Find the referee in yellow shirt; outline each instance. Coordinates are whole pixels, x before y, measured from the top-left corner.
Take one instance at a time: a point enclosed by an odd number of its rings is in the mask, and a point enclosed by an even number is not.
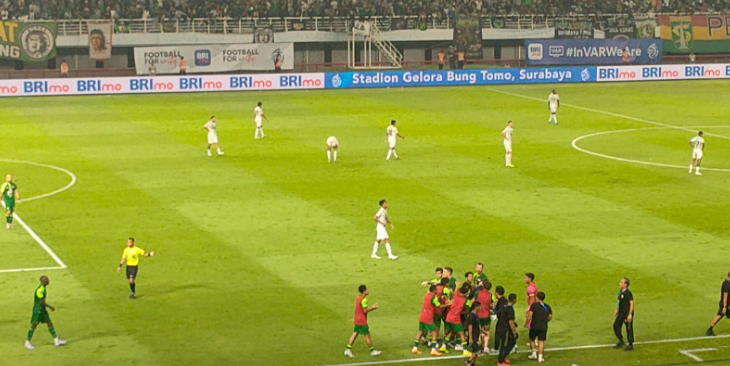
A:
[[[129,281],[130,289],[132,293],[129,297],[131,299],[136,299],[136,286],[135,281],[138,271],[138,266],[140,257],[150,257],[154,256],[154,251],[146,253],[144,249],[135,246],[135,239],[130,237],[127,242],[127,248],[124,249],[121,261],[117,269],[118,274],[126,261],[126,274]]]

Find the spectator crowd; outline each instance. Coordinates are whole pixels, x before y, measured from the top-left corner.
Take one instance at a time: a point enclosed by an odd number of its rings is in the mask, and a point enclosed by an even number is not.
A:
[[[689,14],[701,12],[730,12],[730,0],[0,0],[0,20],[81,19],[136,19],[185,20],[193,18],[233,18],[328,17],[336,16],[354,18],[373,16],[393,16],[416,15],[441,19],[452,18],[457,11],[485,16],[531,14],[565,16],[584,14],[624,14],[673,13]]]

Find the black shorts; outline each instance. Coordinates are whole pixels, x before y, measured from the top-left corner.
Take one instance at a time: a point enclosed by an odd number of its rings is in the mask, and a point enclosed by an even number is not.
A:
[[[545,341],[547,337],[547,330],[540,330],[530,329],[529,334],[529,339],[532,340]]]
[[[717,314],[719,316],[723,316],[723,308],[724,308],[722,302],[719,302],[719,308]],[[726,314],[724,314],[727,318],[730,318],[730,305],[727,309]]]
[[[127,266],[126,269],[127,278],[130,278],[135,279],[137,275],[138,271],[138,266]]]

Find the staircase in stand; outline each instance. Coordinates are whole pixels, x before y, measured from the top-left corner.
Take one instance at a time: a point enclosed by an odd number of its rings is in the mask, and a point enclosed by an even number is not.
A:
[[[377,26],[375,22],[371,22],[370,33],[371,41],[375,44],[379,51],[381,55],[385,56],[388,60],[393,68],[402,68],[401,60],[403,59],[403,56],[399,50],[389,41],[384,38],[382,33]]]

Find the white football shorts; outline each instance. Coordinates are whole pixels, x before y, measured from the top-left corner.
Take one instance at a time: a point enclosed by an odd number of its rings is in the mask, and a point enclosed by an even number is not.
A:
[[[384,240],[389,238],[389,236],[386,229],[383,225],[377,224],[376,229],[377,234],[376,236],[376,240]]]
[[[512,151],[512,145],[511,141],[504,140],[504,147],[506,152],[511,153]]]

